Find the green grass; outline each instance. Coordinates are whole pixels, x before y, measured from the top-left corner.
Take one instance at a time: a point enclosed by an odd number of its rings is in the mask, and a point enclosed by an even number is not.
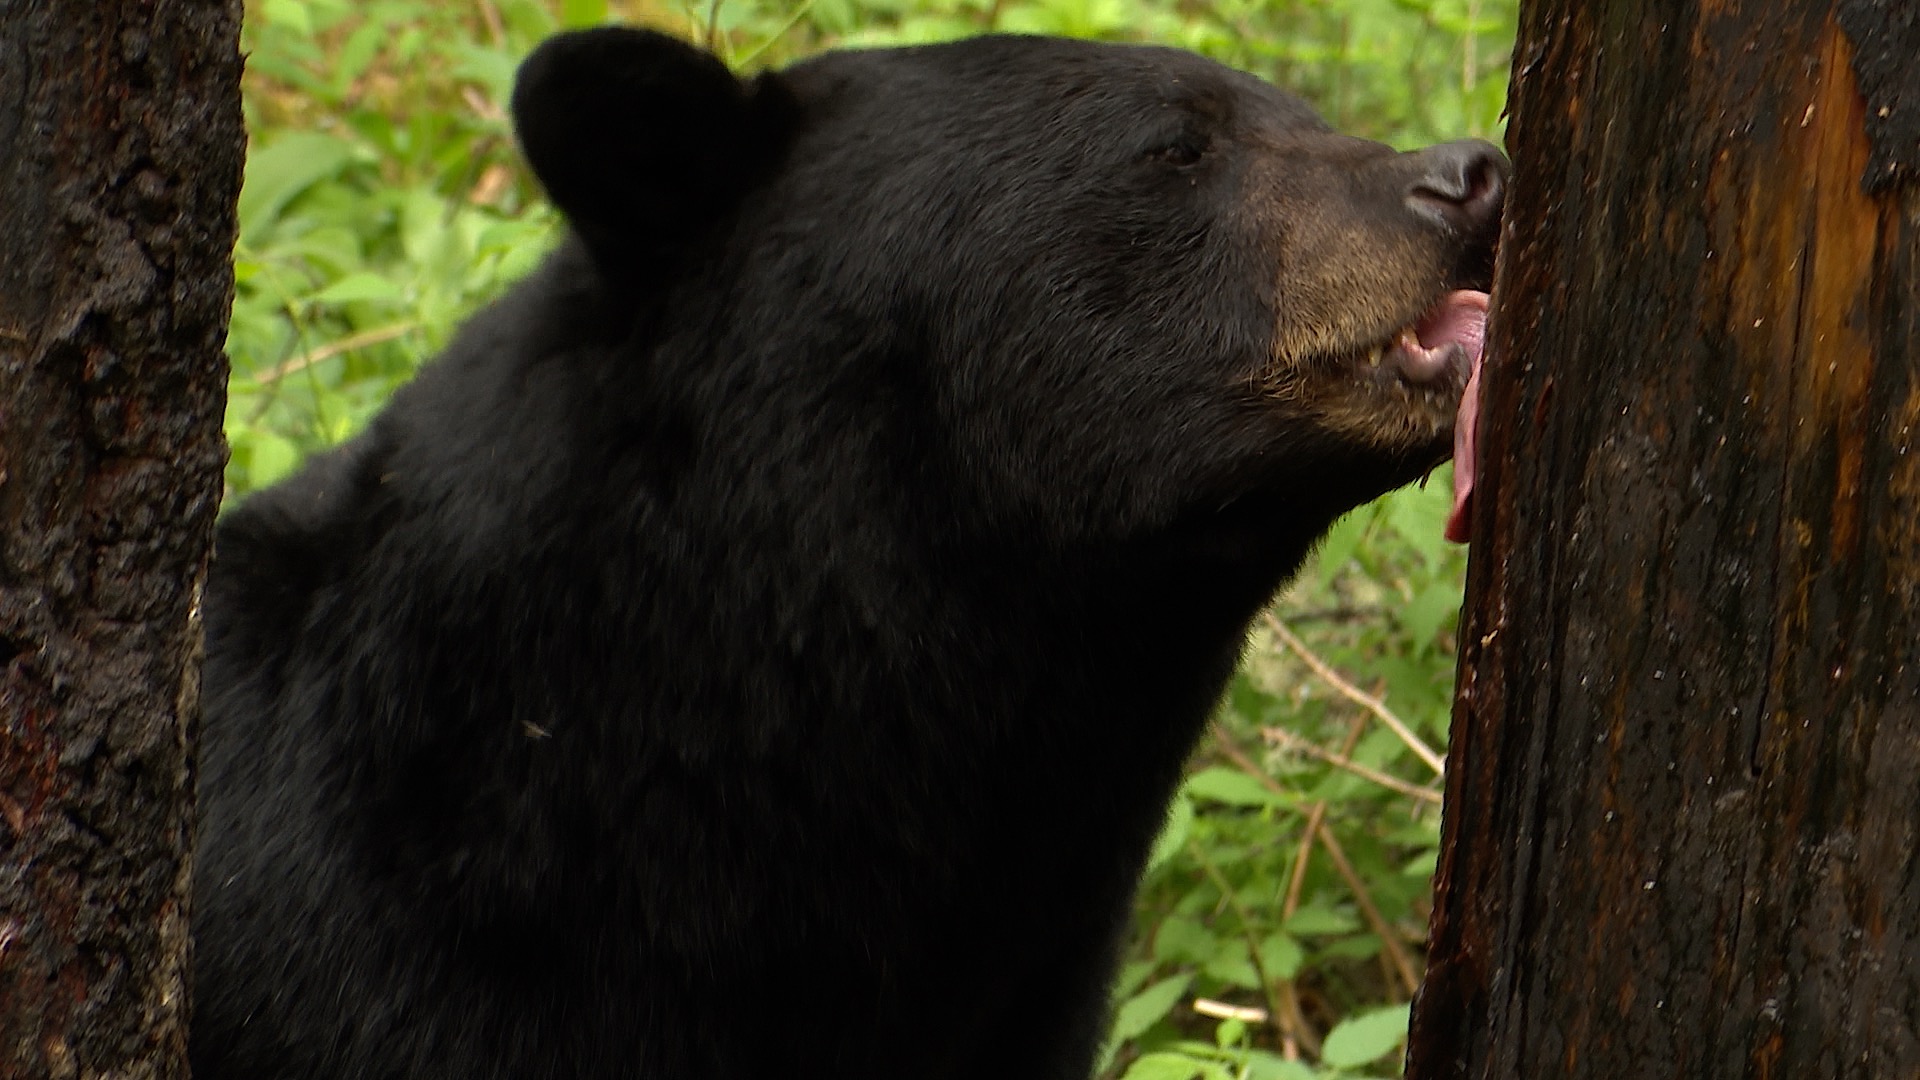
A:
[[[231,331],[230,495],[280,479],[305,455],[350,437],[449,336],[462,318],[534,266],[560,227],[515,156],[504,112],[516,60],[552,30],[614,19],[646,22],[711,44],[742,69],[774,65],[832,46],[934,41],[998,29],[1165,43],[1196,50],[1304,93],[1340,128],[1402,146],[1498,132],[1516,0],[809,0],[723,0],[693,6],[602,0],[248,0],[246,106],[252,140],[237,253],[238,286]],[[1436,753],[1444,753],[1464,555],[1439,540],[1448,499],[1443,469],[1430,488],[1401,491],[1344,519],[1255,635],[1213,732],[1200,748],[1144,886],[1119,994],[1107,1075],[1133,1080],[1292,1080],[1396,1075],[1410,988],[1420,969],[1438,829]]]

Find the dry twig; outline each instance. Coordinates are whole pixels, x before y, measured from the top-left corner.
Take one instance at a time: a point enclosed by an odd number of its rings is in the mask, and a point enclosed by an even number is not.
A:
[[[1396,931],[1383,917],[1337,840],[1330,831],[1323,828],[1320,832],[1320,841],[1342,877],[1347,883],[1364,918],[1379,939],[1409,996],[1419,989],[1419,976]]]
[[[1324,799],[1314,803],[1310,809],[1294,861],[1282,910],[1282,920],[1290,918],[1298,908],[1307,868],[1316,836],[1323,826],[1328,804]],[[1350,755],[1365,731],[1367,719],[1358,716],[1350,726],[1342,745],[1341,756]]]
[[[1352,760],[1347,754],[1337,754],[1281,728],[1261,728],[1263,737],[1288,749],[1305,754],[1391,791],[1434,805],[1442,804],[1441,793],[1408,782]]]
[[[415,331],[420,326],[414,320],[351,335],[283,362],[254,377],[254,381],[261,384],[270,384],[328,359],[362,348],[395,340]]]
[[[1337,691],[1378,718],[1439,776],[1444,776],[1444,760],[1428,746],[1378,698],[1363,691],[1348,681],[1316,654],[1270,611],[1263,616],[1274,634],[1320,677]]]

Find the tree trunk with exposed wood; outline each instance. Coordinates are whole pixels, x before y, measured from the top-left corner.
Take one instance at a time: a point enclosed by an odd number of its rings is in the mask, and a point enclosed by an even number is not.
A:
[[[231,254],[244,149],[239,97],[239,0],[0,0],[0,1078],[186,1077],[187,931],[193,735],[198,716],[199,596],[221,484],[226,365],[221,351],[232,294]]]
[[[1920,1077],[1920,64],[1920,6],[1905,0],[1676,2],[1541,0],[1523,5],[1509,134],[1514,163],[1484,390],[1474,530],[1429,974],[1415,1011],[1408,1077],[1909,1080]]]

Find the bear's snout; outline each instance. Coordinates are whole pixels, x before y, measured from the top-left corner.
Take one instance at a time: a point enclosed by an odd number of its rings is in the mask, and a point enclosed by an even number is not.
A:
[[[1483,140],[1469,139],[1435,145],[1406,155],[1414,169],[1403,195],[1404,205],[1418,217],[1439,227],[1458,244],[1458,255],[1449,273],[1450,284],[1482,290],[1490,288],[1501,216],[1511,166],[1499,149]]]
[[[1420,170],[1407,187],[1404,198],[1408,207],[1444,226],[1474,235],[1496,224],[1501,214],[1510,167],[1502,152],[1484,140],[1470,139],[1436,145],[1411,153]]]

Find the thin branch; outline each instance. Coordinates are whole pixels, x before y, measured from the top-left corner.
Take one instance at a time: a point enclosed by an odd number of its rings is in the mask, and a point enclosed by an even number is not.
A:
[[[1291,979],[1274,979],[1269,977],[1259,955],[1258,943],[1252,939],[1250,929],[1252,924],[1237,897],[1195,842],[1188,842],[1205,871],[1216,877],[1216,884],[1227,896],[1241,918],[1243,928],[1247,931],[1252,960],[1261,979],[1272,1014],[1272,1022],[1280,1034],[1284,1051],[1289,1060],[1297,1060],[1302,1049],[1315,1059],[1320,1055],[1321,1037],[1304,1015]],[[1246,754],[1217,720],[1212,727],[1215,742],[1224,754],[1243,772],[1271,791],[1284,797],[1286,792]],[[1291,915],[1291,910],[1283,911],[1282,920]]]
[[[1258,1024],[1267,1022],[1270,1018],[1268,1010],[1254,1007],[1240,1006],[1231,1003],[1204,997],[1197,997],[1189,1004],[1192,1011],[1200,1015],[1223,1020],[1231,1019],[1249,1023]]]
[[[460,97],[476,116],[489,123],[500,124],[509,124],[509,119],[505,111],[483,93],[475,86],[470,84],[460,88]],[[472,146],[469,151],[469,160],[483,162],[490,147],[483,143]]]
[[[1354,761],[1344,754],[1337,754],[1281,728],[1261,728],[1263,737],[1287,748],[1310,756],[1365,780],[1403,795],[1435,805],[1442,804],[1442,796],[1439,792],[1413,784]]]
[[[1303,1055],[1317,1060],[1322,1054],[1322,1039],[1304,1013],[1294,981],[1284,980],[1276,984],[1283,1012],[1276,1022],[1282,1033],[1282,1056],[1288,1061],[1300,1061]]]
[[[1419,981],[1412,962],[1393,927],[1386,921],[1331,830],[1322,827],[1317,830],[1320,842],[1349,888],[1363,917],[1380,941],[1410,995],[1417,990]],[[1216,741],[1224,753],[1265,788],[1284,797],[1287,793],[1277,782],[1257,767],[1217,721],[1212,729]]]
[[[1365,621],[1383,616],[1387,610],[1383,605],[1338,605],[1330,607],[1311,609],[1289,609],[1288,625],[1299,625],[1305,623],[1345,623]]]
[[[1321,829],[1320,839],[1330,858],[1352,892],[1364,918],[1380,939],[1409,995],[1418,991],[1419,979],[1411,959],[1407,954],[1397,933],[1381,914],[1339,843],[1329,830]]]
[[[1259,977],[1269,1005],[1269,1012],[1278,1027],[1278,1021],[1283,1012],[1281,1002],[1276,993],[1275,981],[1268,977],[1259,952],[1259,943],[1254,934],[1254,922],[1232,885],[1219,870],[1203,847],[1190,837],[1187,842],[1188,851],[1202,867],[1204,873],[1222,893],[1223,898],[1232,910],[1240,924],[1241,934],[1248,947],[1250,961]]]
[[[506,32],[503,19],[493,0],[478,0],[476,6],[489,37],[490,43],[496,48],[503,48],[506,43]]]
[[[1348,681],[1316,654],[1270,611],[1263,616],[1274,634],[1320,677],[1337,691],[1378,718],[1439,776],[1444,776],[1444,760],[1423,742],[1415,733],[1377,698],[1361,690]]]
[[[286,361],[252,378],[259,384],[270,384],[324,361],[348,352],[398,339],[418,329],[420,324],[414,320],[351,335]]]
[[[1282,920],[1290,918],[1297,911],[1303,890],[1305,876],[1317,832],[1324,827],[1324,819],[1329,807],[1327,800],[1318,800],[1311,807],[1295,858],[1282,909]],[[1351,724],[1342,745],[1341,756],[1351,755],[1367,726],[1367,717],[1359,716]]]

